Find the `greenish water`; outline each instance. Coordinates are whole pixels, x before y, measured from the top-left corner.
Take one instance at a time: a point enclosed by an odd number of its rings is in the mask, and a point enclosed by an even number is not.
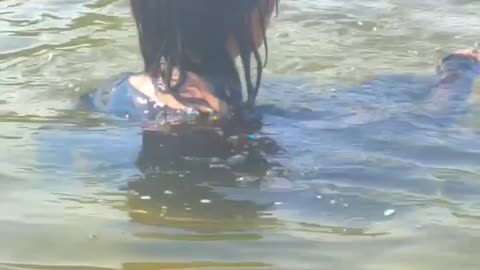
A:
[[[186,177],[160,177],[136,167],[141,141],[137,127],[110,121],[102,116],[69,110],[80,96],[116,74],[141,69],[136,36],[125,1],[107,0],[38,0],[32,1],[0,0],[0,219],[0,269],[117,269],[140,270],[163,269],[367,269],[478,269],[480,246],[480,128],[475,94],[471,100],[473,110],[452,125],[442,127],[412,116],[439,59],[452,50],[477,46],[480,27],[480,2],[451,0],[360,0],[282,0],[280,17],[275,20],[270,33],[271,59],[259,103],[274,104],[290,113],[267,112],[265,130],[286,148],[288,154],[273,157],[291,170],[290,178],[267,177],[258,186],[195,175]]]

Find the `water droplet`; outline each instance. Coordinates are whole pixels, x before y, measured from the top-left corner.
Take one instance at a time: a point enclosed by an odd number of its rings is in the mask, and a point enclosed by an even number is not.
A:
[[[372,31],[373,30],[375,32],[379,29],[377,27],[373,27]]]
[[[139,214],[148,214],[148,212],[144,210],[131,210],[130,213]]]
[[[336,200],[331,200],[330,203],[331,205],[335,205],[337,203]]]
[[[360,27],[361,26],[364,24],[362,21],[357,21],[357,23]]]
[[[396,212],[396,210],[392,209],[388,209],[384,211],[384,216],[386,216],[386,217],[394,215]]]
[[[185,208],[186,211],[191,211],[193,209],[189,208]]]
[[[53,53],[49,53],[48,58],[48,62],[51,62],[53,58]]]
[[[212,163],[221,163],[222,161],[222,159],[215,157],[211,158],[210,158],[209,162]]]
[[[143,200],[151,200],[151,196],[141,196],[140,199]]]
[[[224,164],[209,164],[209,168],[213,169],[217,169],[226,168],[228,167]]]
[[[74,84],[73,86],[73,83],[69,82],[68,84],[68,88],[73,88]]]
[[[136,103],[143,104],[147,104],[148,102],[148,100],[144,98],[138,97],[137,97],[136,101],[138,102]]]
[[[316,198],[318,199],[322,199],[324,197],[321,195],[317,195]]]
[[[184,178],[186,176],[183,174],[179,174],[178,177],[180,178]]]
[[[235,180],[239,183],[247,184],[248,183],[254,183],[259,181],[259,178],[254,176],[242,176],[244,177],[240,177]]]
[[[274,204],[278,206],[281,205],[285,204],[282,202],[275,202]]]
[[[165,189],[164,194],[168,195],[172,195],[173,193],[173,192],[169,190],[166,190]]]
[[[349,204],[345,203],[344,206],[345,207],[349,207]]]
[[[155,102],[154,106],[153,104],[154,108],[160,107],[158,108],[161,108],[165,107],[165,104],[160,102]]]
[[[202,199],[200,202],[203,204],[208,204],[212,203],[212,201],[207,199]]]

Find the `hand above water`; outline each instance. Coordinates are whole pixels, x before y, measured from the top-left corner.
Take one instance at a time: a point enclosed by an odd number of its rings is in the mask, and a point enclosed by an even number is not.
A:
[[[187,79],[184,84],[180,90],[180,97],[185,99],[189,99],[188,107],[192,107],[200,111],[213,111],[222,115],[227,114],[229,110],[228,105],[223,101],[213,95],[212,90],[207,82],[202,78],[198,75],[192,72],[186,72]]]
[[[139,75],[134,75],[129,78],[130,83],[139,91],[151,99],[168,107],[177,110],[185,110],[191,108],[203,112],[215,112],[221,115],[227,114],[229,110],[228,105],[223,101],[214,96],[207,82],[202,78],[196,74],[191,72],[186,72],[186,79],[179,91],[180,100],[170,93],[163,93],[156,91],[151,79],[148,75],[143,74]],[[174,82],[178,79],[178,75],[174,74]],[[188,103],[184,102],[183,99],[189,99]]]

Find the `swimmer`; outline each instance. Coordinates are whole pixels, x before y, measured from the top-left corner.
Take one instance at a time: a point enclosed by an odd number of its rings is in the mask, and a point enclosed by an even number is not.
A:
[[[236,1],[214,0],[130,0],[133,17],[137,27],[140,49],[144,64],[143,72],[135,74],[125,74],[106,87],[99,88],[84,99],[91,110],[142,123],[143,142],[139,160],[154,161],[168,168],[182,166],[187,157],[215,157],[229,163],[228,167],[245,168],[250,164],[264,168],[262,155],[275,152],[278,148],[271,139],[260,137],[252,140],[252,134],[260,130],[262,123],[259,115],[254,112],[255,104],[268,54],[267,29],[274,13],[278,11],[279,0],[248,0]],[[238,70],[236,64],[237,57],[241,61],[242,71]],[[266,59],[262,58],[259,51],[263,44]],[[252,64],[257,72],[251,72]]]
[[[166,122],[175,124],[196,121],[201,118],[204,124],[216,126],[224,126],[229,123],[229,129],[244,124],[252,130],[258,130],[261,126],[258,115],[252,113],[262,77],[262,70],[265,64],[259,53],[259,49],[263,44],[268,54],[266,31],[272,16],[278,8],[278,0],[259,0],[237,1],[233,3],[217,0],[130,0],[132,14],[137,26],[141,53],[144,61],[144,71],[137,74],[126,74],[113,83],[90,94],[87,99],[91,109],[134,121],[145,122],[145,128],[151,130],[160,130]],[[440,76],[443,77],[424,110],[431,113],[440,112],[447,107],[460,108],[462,104],[454,104],[462,90],[449,91],[450,88],[472,89],[467,84],[474,79],[464,71],[462,76],[455,75],[450,66],[467,58],[478,61],[476,52],[464,50],[446,58]],[[236,58],[240,58],[243,66],[243,83],[235,64]],[[252,79],[251,64],[256,65],[256,78]],[[247,99],[243,99],[242,82],[246,89]],[[462,64],[457,67],[463,70]],[[202,118],[198,115],[208,116]]]
[[[476,78],[480,73],[480,51],[466,49],[458,51],[444,58],[437,67],[438,79],[437,85],[433,88],[427,101],[421,109],[428,114],[433,117],[439,116],[446,117],[465,112],[468,108],[467,103],[473,89],[473,85]]]
[[[235,1],[213,0],[130,0],[133,17],[137,26],[140,48],[144,63],[144,72],[137,74],[127,74],[115,82],[113,86],[100,89],[89,95],[91,107],[97,111],[136,121],[169,123],[188,122],[198,114],[210,114],[214,123],[233,118],[238,123],[244,115],[244,111],[253,111],[261,81],[263,68],[267,61],[260,56],[259,49],[263,44],[268,55],[266,31],[273,13],[277,10],[279,0],[255,0]],[[240,58],[243,69],[243,82],[235,64],[236,58]],[[251,69],[252,63],[256,68],[256,76],[252,79]],[[243,99],[242,82],[246,89],[247,99]]]
[[[253,112],[265,62],[260,56],[259,49],[263,44],[268,55],[266,32],[272,16],[278,8],[279,0],[250,0],[227,2],[223,0],[130,0],[132,11],[137,27],[140,47],[144,62],[144,72],[124,75],[109,87],[101,88],[88,96],[92,109],[122,118],[145,123],[144,136],[144,151],[155,153],[162,152],[168,158],[177,155],[219,156],[226,159],[239,153],[245,154],[242,149],[261,144],[263,137],[250,141],[248,136],[261,128],[261,122]],[[478,53],[471,51],[462,51],[444,59],[440,68],[440,80],[423,109],[427,113],[445,113],[447,108],[460,108],[456,101],[464,101],[470,92],[474,76],[469,75],[478,61]],[[243,71],[243,83],[235,64],[237,57],[241,60]],[[252,79],[251,68],[252,60],[257,69],[256,78]],[[271,141],[265,140],[267,149],[279,149]],[[238,137],[238,126],[247,126],[246,131]],[[243,97],[242,82],[248,97]]]

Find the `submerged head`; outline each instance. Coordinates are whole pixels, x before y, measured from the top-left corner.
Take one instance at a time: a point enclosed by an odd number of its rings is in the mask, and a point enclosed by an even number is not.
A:
[[[223,0],[130,0],[133,14],[138,28],[140,45],[146,72],[154,78],[161,77],[166,83],[168,88],[174,92],[181,86],[186,71],[194,72],[201,75],[214,76],[222,79],[225,83],[223,93],[218,97],[233,105],[240,105],[243,100],[241,90],[241,80],[235,64],[235,59],[240,56],[242,64],[248,96],[247,104],[253,107],[262,76],[264,63],[258,50],[264,43],[266,54],[268,54],[266,31],[271,17],[278,5],[278,0],[237,0],[233,1]],[[177,84],[173,84],[172,75],[175,68],[181,73]],[[252,58],[256,65],[256,80],[251,79],[251,64]]]

